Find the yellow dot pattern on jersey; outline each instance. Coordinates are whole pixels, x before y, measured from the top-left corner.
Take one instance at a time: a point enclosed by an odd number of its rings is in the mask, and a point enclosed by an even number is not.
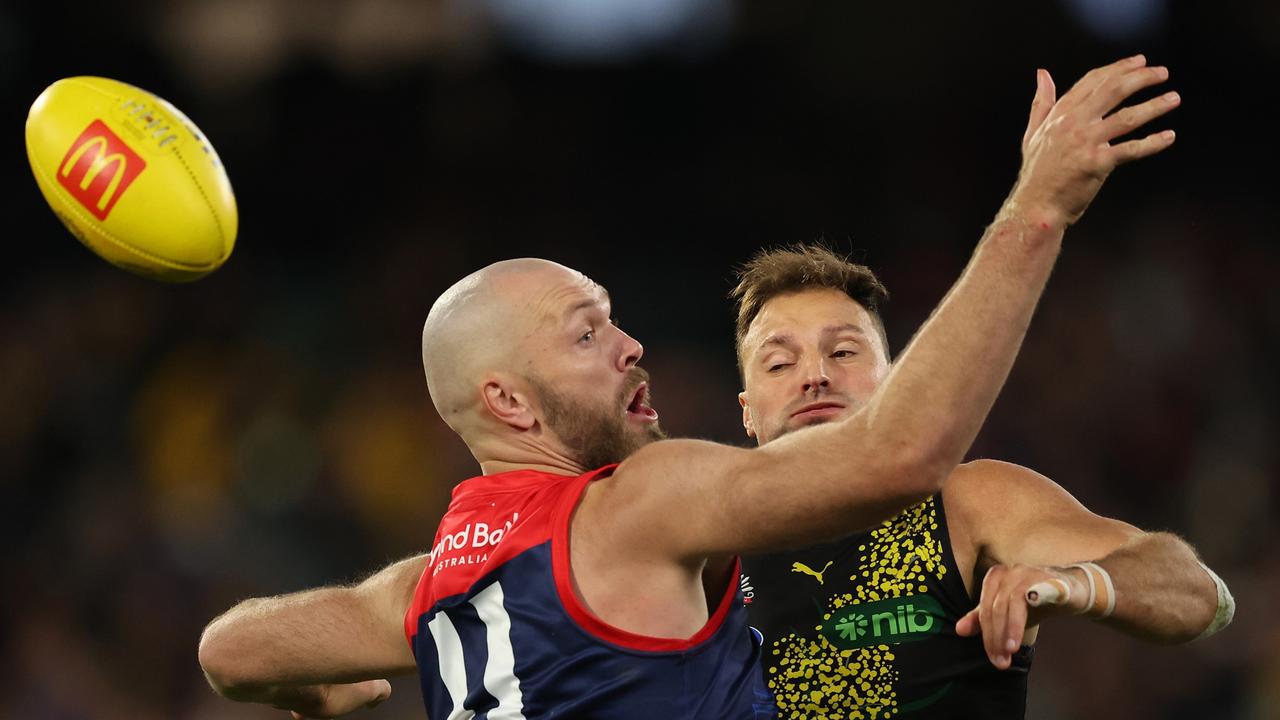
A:
[[[900,676],[893,664],[895,657],[892,646],[882,645],[852,649],[838,649],[815,627],[815,638],[801,637],[793,633],[774,641],[768,683],[776,698],[781,718],[810,718],[814,720],[878,720],[899,714],[896,689]],[[926,578],[929,574],[941,579],[946,571],[933,498],[909,509],[875,529],[867,543],[859,546],[858,570],[851,578],[855,590],[830,596],[822,619],[825,623],[837,609],[854,605],[927,592]]]

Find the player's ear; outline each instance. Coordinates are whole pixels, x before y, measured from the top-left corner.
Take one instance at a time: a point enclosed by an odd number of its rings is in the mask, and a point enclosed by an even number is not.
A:
[[[511,378],[501,375],[486,377],[482,391],[482,398],[488,412],[499,421],[515,429],[522,430],[530,430],[536,423],[537,419],[529,403],[530,397],[522,388],[518,388]]]
[[[743,412],[742,421],[744,429],[748,437],[752,438],[756,438],[752,416],[746,392],[745,390],[738,394],[738,399]]]

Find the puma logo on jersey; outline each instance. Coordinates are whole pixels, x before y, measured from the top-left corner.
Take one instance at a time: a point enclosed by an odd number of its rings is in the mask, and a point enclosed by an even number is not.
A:
[[[833,563],[833,561],[828,561],[821,571],[815,571],[811,568],[803,563],[798,562],[794,562],[791,568],[792,572],[809,575],[817,579],[820,585],[824,585],[824,580],[823,576],[826,571]]]

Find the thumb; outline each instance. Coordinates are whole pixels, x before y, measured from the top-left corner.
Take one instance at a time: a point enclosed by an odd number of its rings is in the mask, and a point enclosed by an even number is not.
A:
[[[976,635],[980,632],[981,628],[979,617],[979,608],[975,607],[958,620],[956,624],[956,634],[962,637],[967,637]]]
[[[359,708],[372,708],[386,700],[391,695],[391,686],[385,678],[345,684],[331,685],[326,700],[319,716],[329,718],[345,715]]]
[[[372,699],[367,702],[365,707],[371,708],[375,707],[388,699],[392,692],[392,688],[389,682],[385,679],[379,679],[377,680],[369,681],[372,695]]]
[[[1048,71],[1042,68],[1038,68],[1036,74],[1037,88],[1032,103],[1027,127],[1024,133],[1023,144],[1024,148],[1031,138],[1044,122],[1056,102],[1056,88]]]

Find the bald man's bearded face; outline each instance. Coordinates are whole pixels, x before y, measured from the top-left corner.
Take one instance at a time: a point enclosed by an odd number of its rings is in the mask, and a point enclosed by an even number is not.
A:
[[[527,377],[539,395],[545,414],[544,422],[561,440],[582,466],[590,470],[620,462],[637,450],[651,442],[665,438],[665,434],[656,421],[638,423],[628,417],[628,407],[634,407],[638,387],[649,378],[643,369],[632,367],[628,373],[628,381],[618,395],[604,400],[581,398],[560,392],[536,377]],[[648,405],[647,397],[641,399]]]

